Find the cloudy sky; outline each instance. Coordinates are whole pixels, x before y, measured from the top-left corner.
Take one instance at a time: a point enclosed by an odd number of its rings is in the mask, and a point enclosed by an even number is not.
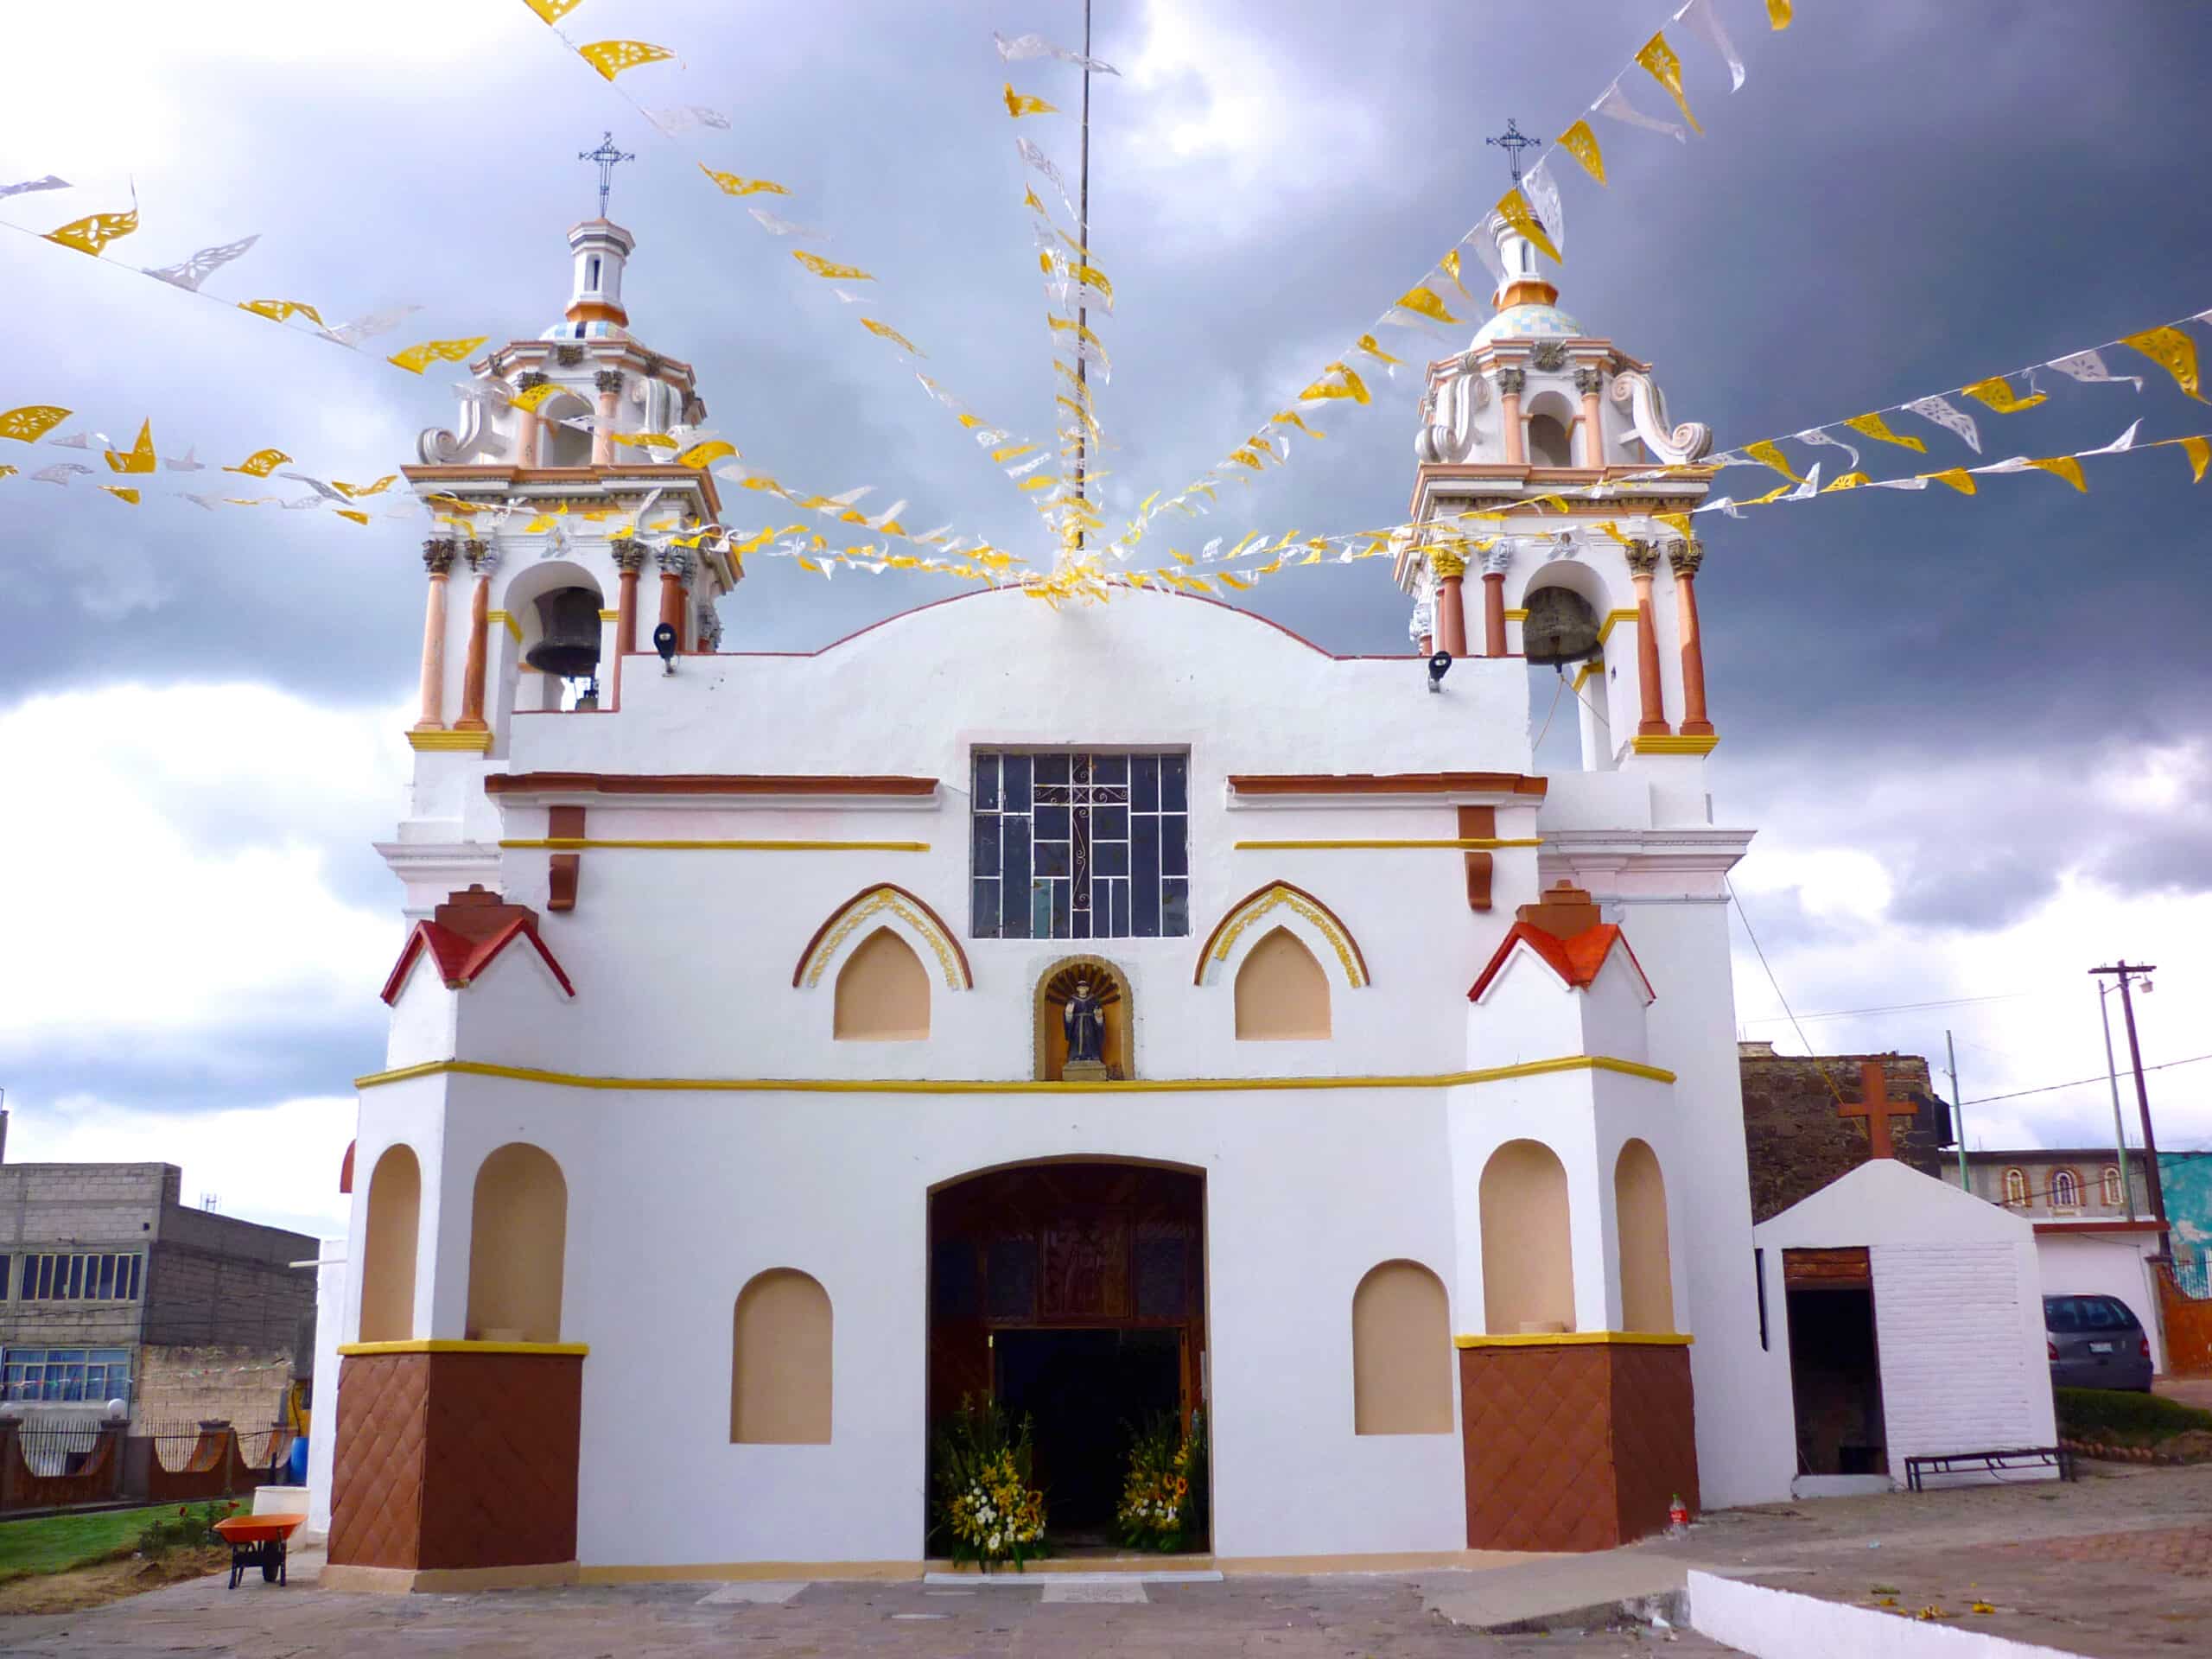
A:
[[[695,169],[692,158],[790,187],[777,210],[831,232],[823,253],[867,266],[940,378],[1001,424],[1048,431],[1053,379],[992,30],[1078,38],[1077,3],[786,6],[723,0],[583,0],[569,33],[664,42],[681,57],[622,78],[639,100],[727,111],[732,130],[664,138],[514,0],[386,0],[376,8],[125,1],[17,16],[0,182],[57,173],[73,188],[0,200],[0,219],[34,232],[138,200],[143,227],[97,263],[13,231],[0,234],[13,329],[0,406],[52,402],[123,442],[150,418],[161,451],[221,463],[275,444],[320,477],[372,478],[411,458],[416,432],[454,418],[447,386],[131,274],[251,233],[262,240],[207,292],[308,301],[334,321],[402,302],[422,308],[391,340],[536,334],[566,300],[565,228],[592,206],[585,149],[607,129],[639,159],[619,172],[613,213],[638,235],[627,295],[636,332],[696,366],[714,425],[754,463],[804,487],[912,499],[906,517],[1028,548],[1029,511],[875,340]],[[1736,886],[1789,1001],[1806,1021],[1819,1049],[1941,1052],[1950,1027],[1968,1102],[2096,1076],[2098,1083],[1968,1106],[1977,1143],[2090,1143],[2112,1133],[2090,966],[2121,953],[2162,964],[2140,1013],[2146,1061],[2207,1052],[2212,852],[2205,498],[2171,449],[2092,462],[2087,497],[2043,474],[1985,480],[1981,494],[1862,493],[1700,524],[1719,814],[1762,831]],[[352,1128],[350,1077],[377,1063],[398,891],[367,845],[397,817],[423,603],[416,524],[184,503],[213,474],[159,475],[136,511],[89,488],[0,480],[4,552],[0,1052],[14,1158],[168,1158],[229,1211],[324,1231],[343,1224],[332,1176]],[[2212,307],[2200,158],[2212,149],[2212,16],[2179,4],[1799,0],[1794,29],[1770,35],[1762,0],[1715,0],[1750,68],[1739,92],[1694,35],[1676,32],[1706,137],[1687,145],[1600,122],[1611,187],[1568,176],[1565,308],[1656,366],[1675,411],[1736,444],[1961,385]],[[1503,183],[1491,132],[1558,132],[1619,72],[1672,5],[1100,0],[1095,50],[1124,72],[1095,86],[1091,247],[1116,287],[1103,487],[1109,518],[1203,470],[1294,392],[1482,215]],[[1408,499],[1418,386],[1408,370],[1192,536],[1389,524]],[[761,562],[725,611],[728,647],[814,645],[947,590],[925,577],[818,579]],[[2088,448],[2142,416],[2145,437],[2212,430],[2212,412],[2142,363],[2145,389],[2056,384],[2045,408],[1983,422],[1993,454]],[[1375,562],[1278,580],[1256,607],[1340,652],[1403,649],[1406,607]],[[2212,1146],[2212,1064],[2152,1075],[2163,1144]],[[1746,1034],[1799,1046],[1738,927],[1738,1003]],[[1021,86],[1072,107],[1073,72],[1027,63]],[[1021,127],[1072,167],[1072,124],[1048,116]],[[77,452],[2,445],[24,474]],[[1631,69],[1629,94],[1655,115],[1665,95]],[[1972,460],[1930,429],[1937,465]],[[1449,348],[1408,334],[1409,360]]]

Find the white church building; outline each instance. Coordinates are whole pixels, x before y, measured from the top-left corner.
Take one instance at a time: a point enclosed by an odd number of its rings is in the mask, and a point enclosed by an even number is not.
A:
[[[1429,371],[1412,517],[1428,526],[1473,509],[1510,513],[1484,554],[1416,533],[1398,554],[1417,651],[1348,658],[1229,606],[1152,590],[1058,611],[1004,588],[925,605],[814,652],[717,652],[716,607],[744,604],[739,560],[672,537],[757,510],[724,507],[715,475],[617,439],[703,423],[691,371],[632,336],[620,291],[630,233],[601,219],[571,231],[576,285],[563,322],[484,356],[457,430],[426,432],[408,481],[435,510],[412,794],[384,855],[406,889],[385,1068],[361,1080],[332,1478],[331,1582],[421,1586],[772,1572],[913,1572],[931,1554],[926,1470],[931,1425],[969,1395],[1031,1415],[1055,1531],[1103,1526],[1120,1422],[1160,1407],[1206,1417],[1212,1555],[1222,1562],[1448,1560],[1470,1548],[1602,1548],[1662,1526],[1670,1497],[1710,1507],[1788,1497],[1796,1464],[1788,1351],[1761,1341],[1722,882],[1751,833],[1714,817],[1688,520],[1709,468],[1539,512],[1536,497],[1700,456],[1705,429],[1669,427],[1646,366],[1563,314],[1519,237],[1500,231],[1508,276],[1471,347]],[[1533,770],[1529,660],[1567,659],[1583,710],[1580,769]],[[1065,1007],[1083,985],[1103,1013],[1097,1059],[1069,1061]]]

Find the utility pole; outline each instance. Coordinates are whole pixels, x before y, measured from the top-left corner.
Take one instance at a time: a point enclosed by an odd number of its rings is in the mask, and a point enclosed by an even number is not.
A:
[[[1952,1091],[1952,1103],[1958,1147],[1958,1173],[1962,1190],[1971,1194],[1967,1145],[1964,1128],[1962,1098],[1958,1082],[1955,1061],[1955,1048],[1951,1032],[1947,1027],[1946,1035],[1948,1074]]]
[[[2116,976],[2123,1004],[2124,1024],[2130,1050],[2144,1140],[2146,1187],[2154,1220],[2158,1223],[2160,1256],[2168,1255],[2171,1249],[2157,1150],[2139,1052],[2139,1046],[2132,1003],[2132,980],[2138,976],[2146,979],[2156,965],[2128,963],[2123,958],[2115,964],[2089,969],[2094,976]]]
[[[2114,1119],[2118,1165],[2122,1181],[2126,1218],[2132,1222],[2137,1219],[2128,1163],[2120,1100],[2118,1089],[2107,996],[2110,988],[2101,982],[2098,985],[2101,1020],[2107,1059],[2108,1082]]]

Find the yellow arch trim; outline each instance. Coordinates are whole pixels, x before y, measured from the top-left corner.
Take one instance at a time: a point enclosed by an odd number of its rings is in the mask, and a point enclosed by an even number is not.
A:
[[[935,912],[916,897],[894,886],[885,883],[862,892],[843,904],[818,931],[793,982],[810,989],[817,987],[828,966],[848,938],[870,917],[887,913],[907,924],[930,945],[949,989],[972,989],[972,977],[963,951]]]
[[[1349,931],[1323,900],[1280,880],[1246,897],[1224,915],[1202,948],[1198,982],[1203,983],[1208,967],[1227,962],[1240,936],[1260,918],[1278,907],[1287,907],[1320,932],[1332,948],[1349,988],[1359,988],[1370,984],[1362,954]]]

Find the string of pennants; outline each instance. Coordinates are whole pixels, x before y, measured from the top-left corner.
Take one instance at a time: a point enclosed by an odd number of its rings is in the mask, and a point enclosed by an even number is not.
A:
[[[1562,150],[1601,187],[1606,183],[1604,154],[1590,116],[1687,141],[1688,132],[1704,133],[1688,99],[1681,57],[1663,28],[1655,32],[1578,118],[1555,138],[1522,178],[1437,262],[1262,424],[1207,470],[1172,495],[1147,497],[1117,544],[1132,547],[1155,518],[1169,510],[1199,517],[1193,497],[1217,502],[1219,486],[1231,479],[1248,484],[1271,467],[1288,464],[1294,431],[1317,441],[1326,437],[1307,420],[1324,409],[1340,412],[1372,404],[1366,380],[1378,368],[1390,378],[1404,361],[1382,343],[1385,329],[1408,329],[1446,339],[1434,325],[1462,322],[1450,308],[1452,292],[1471,304],[1479,300],[1464,281],[1462,249],[1472,245],[1495,283],[1505,279],[1495,247],[1484,231],[1495,213],[1556,263],[1562,263],[1566,243],[1564,208],[1553,163]],[[1711,0],[1685,0],[1670,16],[1669,25],[1686,24],[1703,39],[1729,73],[1732,92],[1745,82],[1745,65]],[[1688,126],[1648,115],[1631,101],[1622,83],[1637,79],[1639,71],[1669,93]],[[1794,0],[1763,0],[1770,31],[1783,31],[1793,22]]]

